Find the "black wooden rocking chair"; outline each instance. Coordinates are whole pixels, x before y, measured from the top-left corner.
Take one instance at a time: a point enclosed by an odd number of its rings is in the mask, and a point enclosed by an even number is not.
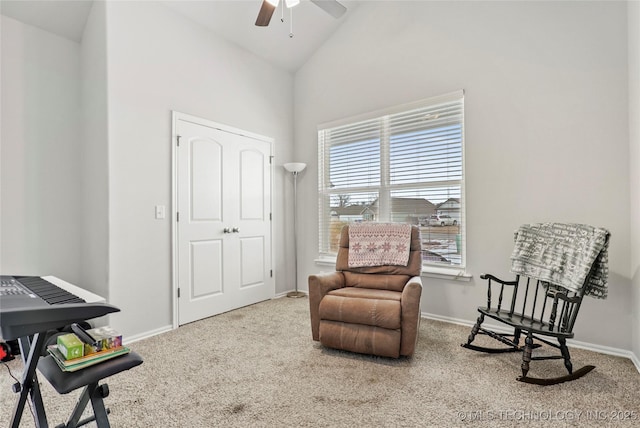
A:
[[[580,378],[596,367],[588,364],[574,372],[566,340],[574,337],[573,329],[584,295],[591,294],[597,297],[606,298],[606,291],[592,289],[594,275],[599,275],[600,285],[603,277],[606,285],[606,268],[608,239],[609,235],[607,231],[603,246],[594,258],[582,286],[576,289],[570,289],[528,276],[517,274],[514,281],[505,281],[489,274],[484,274],[479,277],[488,281],[487,306],[478,308],[479,316],[467,340],[463,347],[477,351],[489,353],[522,352],[522,375],[516,380],[539,385],[552,385]],[[568,375],[548,379],[528,376],[529,368],[531,360],[563,359]],[[486,316],[513,328],[513,334],[504,334],[482,327]],[[508,346],[500,348],[491,348],[472,344],[478,333],[485,334]],[[560,350],[560,355],[533,356],[533,350],[543,345],[533,343],[534,339]],[[492,286],[496,287],[493,292],[497,292],[497,304],[492,299]],[[525,333],[524,346],[520,346],[520,337]],[[556,339],[557,343],[550,341]]]

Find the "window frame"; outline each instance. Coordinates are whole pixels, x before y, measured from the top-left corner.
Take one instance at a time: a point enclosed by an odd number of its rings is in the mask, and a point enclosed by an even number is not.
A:
[[[465,270],[467,265],[466,254],[467,242],[466,238],[465,179],[465,140],[464,89],[454,92],[360,115],[318,125],[318,195],[319,213],[318,246],[319,256],[315,263],[323,265],[335,263],[336,254],[329,251],[322,251],[332,246],[323,235],[328,232],[327,220],[332,211],[331,198],[337,192],[331,191],[330,180],[330,145],[325,141],[324,132],[332,129],[357,124],[363,122],[374,122],[382,131],[379,138],[380,152],[379,166],[380,172],[380,180],[377,186],[365,186],[342,189],[341,194],[352,194],[377,190],[380,210],[378,217],[386,220],[380,221],[391,221],[391,193],[406,188],[416,188],[416,182],[397,184],[390,184],[390,155],[392,135],[388,131],[391,116],[450,102],[459,102],[462,117],[458,123],[460,127],[461,163],[460,180],[449,178],[421,187],[435,189],[440,185],[450,187],[454,184],[460,187],[460,231],[462,245],[459,265],[433,264],[423,262],[423,276],[467,281],[472,277]],[[443,123],[442,128],[449,126]]]

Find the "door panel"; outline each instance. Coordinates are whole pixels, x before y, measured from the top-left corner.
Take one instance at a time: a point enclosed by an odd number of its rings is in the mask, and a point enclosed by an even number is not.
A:
[[[190,141],[191,186],[191,221],[204,220],[221,220],[222,214],[222,147],[215,141],[203,138],[199,138]]]
[[[189,297],[193,299],[201,298],[221,293],[223,292],[222,267],[222,244],[221,240],[211,240],[207,241],[191,242],[190,263],[189,267],[191,272],[191,284]]]
[[[240,218],[244,220],[254,219],[263,220],[264,208],[262,204],[263,198],[262,192],[265,187],[264,178],[264,168],[265,162],[264,155],[260,152],[244,150],[240,155],[241,180],[240,185],[241,204],[240,209]]]
[[[260,284],[264,281],[264,273],[265,269],[264,256],[264,239],[261,237],[248,237],[240,240],[241,248],[241,282],[240,286],[243,287]]]
[[[177,224],[176,243],[176,277],[180,294],[177,306],[179,325],[271,298],[276,291],[271,274],[271,168],[270,163],[271,143],[259,139],[221,130],[208,121],[177,118],[175,128],[181,143],[176,149],[176,197],[180,219]]]

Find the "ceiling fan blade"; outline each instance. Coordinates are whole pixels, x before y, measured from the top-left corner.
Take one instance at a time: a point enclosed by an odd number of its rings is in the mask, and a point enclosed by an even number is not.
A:
[[[311,0],[312,4],[313,3],[331,15],[335,18],[340,18],[347,11],[346,7],[341,4],[336,0]]]
[[[256,26],[268,26],[270,22],[272,16],[276,8],[274,5],[270,4],[267,0],[263,0],[258,16],[255,23]]]

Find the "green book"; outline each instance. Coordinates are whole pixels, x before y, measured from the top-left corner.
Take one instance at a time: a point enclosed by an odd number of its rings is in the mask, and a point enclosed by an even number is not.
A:
[[[50,345],[46,349],[60,368],[66,372],[73,372],[108,360],[123,355],[128,354],[131,350],[127,347],[123,346],[99,352],[86,356],[70,360],[66,360],[56,345]]]
[[[57,337],[57,348],[60,353],[65,359],[69,360],[81,357],[84,355],[84,345],[82,341],[73,333],[62,335]]]

